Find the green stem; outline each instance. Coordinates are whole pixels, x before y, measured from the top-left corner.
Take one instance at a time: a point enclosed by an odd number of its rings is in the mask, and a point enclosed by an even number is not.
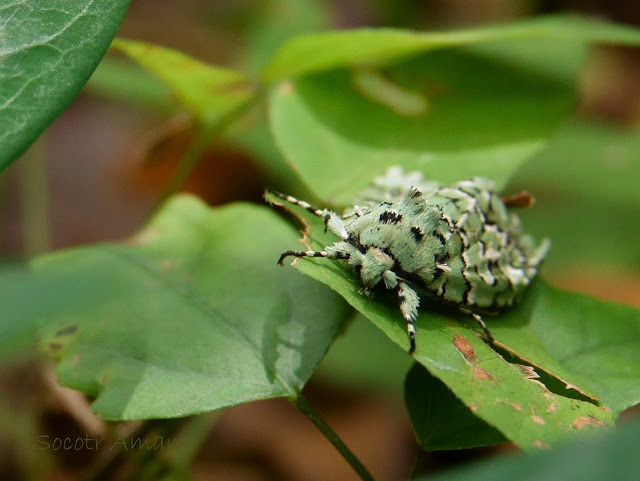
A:
[[[7,187],[7,175],[0,175],[0,248],[2,245],[2,233],[5,232],[4,225],[6,221],[2,216],[2,213],[6,210],[3,208],[6,201]]]
[[[264,97],[264,93],[261,89],[257,89],[253,96],[234,109],[218,121],[212,126],[199,124],[197,128],[196,135],[189,148],[182,157],[169,179],[162,194],[159,199],[154,210],[168,198],[180,189],[191,173],[196,166],[202,155],[210,145],[214,137],[218,136],[228,128],[250,109],[257,102]]]
[[[200,127],[197,127],[197,131],[194,138],[187,150],[180,159],[175,169],[171,174],[160,196],[156,206],[153,210],[156,211],[158,206],[166,201],[172,195],[180,189],[196,166],[203,154],[209,146],[213,135]]]
[[[415,480],[420,478],[424,476],[427,467],[429,463],[430,452],[425,451],[420,449],[416,455],[409,478],[409,480]]]
[[[172,470],[171,466],[161,456],[162,452],[155,449],[143,449],[133,453],[129,456],[129,460],[133,465],[132,470],[125,479],[128,481],[148,479],[164,479]],[[160,438],[163,443],[170,440],[180,428],[183,424],[185,418],[172,418],[168,419],[156,420],[154,428],[146,437],[150,439],[152,433],[155,439],[150,442],[154,444],[156,439]]]
[[[125,446],[120,444],[116,447],[115,442],[111,449],[98,459],[85,475],[79,479],[86,481],[107,481],[113,479],[121,468],[128,463],[133,463],[131,470],[135,473],[139,472],[141,466],[149,461],[149,458],[155,457],[156,453],[156,449],[141,450],[129,450]],[[116,433],[113,440],[122,438],[125,442],[128,439],[142,440],[148,437],[152,432],[156,431],[158,436],[167,439],[174,434],[179,427],[182,421],[181,419],[161,419],[159,420],[149,420],[142,423],[134,432],[127,435],[121,435]],[[138,459],[133,458],[140,453]]]
[[[300,394],[294,398],[288,398],[290,402],[304,414],[321,432],[333,445],[359,476],[364,481],[375,481],[373,477],[361,462],[324,420],[314,411],[303,396]]]
[[[48,209],[47,168],[46,149],[44,140],[41,136],[24,155],[21,162],[21,171],[19,177],[19,186],[22,208],[23,242],[25,255],[29,257],[50,250],[50,237],[48,221]]]
[[[220,410],[192,417],[185,421],[178,436],[172,443],[172,449],[167,457],[168,462],[175,467],[180,467],[186,469],[190,466],[206,440],[211,430],[220,418]]]

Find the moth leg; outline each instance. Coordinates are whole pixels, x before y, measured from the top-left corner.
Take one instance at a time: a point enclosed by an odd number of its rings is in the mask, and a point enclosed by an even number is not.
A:
[[[397,293],[400,310],[407,324],[407,330],[410,346],[408,353],[413,354],[416,347],[414,321],[417,317],[420,300],[415,290],[402,281],[399,281],[397,288]]]
[[[469,310],[463,308],[461,310],[462,312],[470,315],[482,329],[489,343],[494,344],[495,340],[484,321],[480,315],[476,313],[474,313]]]
[[[319,209],[310,205],[308,202],[299,199],[276,191],[270,190],[268,192],[281,199],[291,204],[296,205],[313,214],[314,215],[323,219],[325,226],[325,232],[328,230],[343,240],[347,240],[349,236],[339,215],[334,212],[327,209]]]
[[[299,251],[289,250],[283,253],[282,253],[277,263],[277,264],[284,267],[284,260],[290,256],[299,258],[306,257],[321,257],[333,259],[348,259],[350,254],[343,252],[335,251]]]

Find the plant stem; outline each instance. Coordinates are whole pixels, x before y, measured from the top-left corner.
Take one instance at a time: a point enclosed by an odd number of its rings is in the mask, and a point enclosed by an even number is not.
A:
[[[217,137],[226,130],[243,115],[250,110],[253,105],[264,97],[264,92],[258,87],[253,95],[212,125],[201,124],[197,126],[195,136],[189,148],[183,155],[175,169],[172,173],[153,211],[157,211],[158,207],[179,190],[197,165],[201,157],[211,145],[213,138]]]
[[[167,457],[168,462],[173,466],[187,469],[191,464],[201,448],[213,427],[220,418],[220,410],[188,418],[184,423],[179,434],[172,444],[172,449]]]
[[[430,452],[425,451],[420,449],[416,455],[412,468],[409,480],[415,480],[420,478],[424,476],[426,468],[429,463]]]
[[[3,239],[3,233],[6,231],[5,226],[6,220],[5,215],[6,209],[4,209],[7,198],[7,175],[0,175],[0,248],[2,247]]]
[[[145,479],[164,479],[172,471],[172,467],[163,458],[160,451],[153,449],[144,449],[129,455],[129,461],[133,464],[132,471],[124,478],[128,481],[139,481]],[[171,418],[169,419],[156,420],[153,424],[156,426],[144,437],[150,438],[151,431],[152,431],[156,440],[160,439],[162,443],[171,439],[184,423],[184,418]]]
[[[338,451],[342,456],[350,465],[363,481],[375,481],[373,477],[361,462],[324,420],[314,411],[303,396],[300,394],[295,397],[289,398],[289,402],[301,411],[320,431]]]
[[[112,449],[99,458],[84,476],[80,478],[86,481],[106,481],[114,478],[123,465],[129,463],[133,463],[132,471],[137,474],[144,465],[148,463],[156,457],[157,453],[156,449],[136,450],[129,450],[124,444],[116,446],[115,441]],[[178,418],[176,419],[170,419],[148,420],[144,422],[133,432],[125,436],[117,434],[118,441],[126,441],[126,439],[142,441],[150,435],[153,431],[157,431],[157,436],[168,440],[179,428],[183,420]],[[133,479],[140,479],[139,475],[138,477]]]
[[[28,257],[47,251],[50,247],[50,240],[48,212],[47,165],[45,140],[43,135],[27,151],[21,160],[19,180],[22,209],[23,239],[24,253]]]
[[[201,130],[197,127],[198,130],[186,152],[181,157],[175,169],[170,176],[153,210],[157,211],[159,205],[165,202],[170,196],[174,194],[180,189],[196,166],[201,157],[206,151],[212,141],[212,135],[208,132]]]

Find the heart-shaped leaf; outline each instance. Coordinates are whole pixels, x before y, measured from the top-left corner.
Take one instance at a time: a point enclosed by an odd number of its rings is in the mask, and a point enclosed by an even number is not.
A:
[[[198,413],[253,400],[297,395],[340,328],[349,310],[338,295],[293,271],[279,269],[275,263],[282,246],[295,242],[296,234],[276,214],[266,208],[240,204],[212,210],[193,197],[177,197],[166,205],[153,221],[126,245],[103,244],[45,255],[32,263],[33,276],[50,290],[33,291],[41,296],[35,309],[22,305],[25,299],[7,299],[9,312],[20,313],[22,308],[41,321],[40,347],[59,359],[57,373],[60,383],[94,396],[93,410],[108,420],[174,417]]]

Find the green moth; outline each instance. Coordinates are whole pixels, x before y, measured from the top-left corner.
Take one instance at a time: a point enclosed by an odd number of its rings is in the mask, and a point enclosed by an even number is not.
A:
[[[282,266],[286,257],[322,257],[345,261],[358,278],[364,295],[371,296],[376,290],[385,289],[395,291],[400,310],[406,322],[411,354],[415,349],[415,331],[413,323],[417,316],[421,293],[455,306],[460,310],[473,316],[491,340],[491,336],[479,313],[494,313],[513,304],[535,276],[550,244],[548,239],[537,242],[522,230],[518,216],[507,211],[507,206],[529,205],[533,198],[524,192],[504,199],[496,194],[492,180],[477,177],[460,181],[448,186],[425,181],[418,172],[405,173],[396,166],[375,180],[373,186],[361,194],[357,203],[343,217],[327,209],[317,209],[305,202],[280,193],[273,194],[322,218],[327,229],[340,239],[319,251],[302,251],[288,250],[281,255],[278,264]]]

